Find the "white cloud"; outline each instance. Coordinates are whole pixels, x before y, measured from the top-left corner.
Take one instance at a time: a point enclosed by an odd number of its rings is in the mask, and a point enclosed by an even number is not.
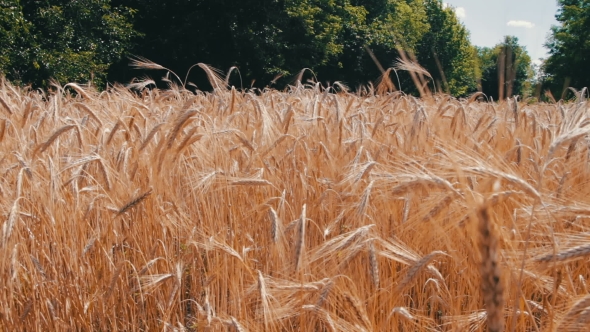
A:
[[[466,16],[466,12],[465,8],[461,7],[457,7],[456,9],[455,7],[455,11],[458,18],[465,18]]]
[[[466,16],[466,11],[464,7],[459,7],[453,8],[450,4],[446,3],[443,3],[443,8],[445,9],[451,7],[455,12],[457,17],[460,18],[465,18]]]
[[[507,21],[507,26],[523,28],[532,29],[535,25],[531,22],[526,21],[522,20],[512,20],[508,22]]]
[[[537,60],[533,60],[531,61],[533,65],[539,66],[542,65],[543,61],[542,59],[535,59]]]

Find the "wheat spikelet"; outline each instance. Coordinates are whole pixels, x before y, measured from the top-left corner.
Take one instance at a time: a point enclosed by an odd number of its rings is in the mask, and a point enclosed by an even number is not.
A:
[[[231,182],[230,185],[235,186],[261,186],[272,185],[272,183],[268,181],[263,179],[250,178],[248,179],[239,179]]]
[[[23,312],[19,318],[19,319],[22,324],[25,320],[27,316],[31,311],[33,307],[33,300],[28,300],[26,304],[25,305]]]
[[[75,83],[68,83],[62,88],[65,89],[68,87],[69,87],[73,88],[76,92],[82,96],[87,99],[92,100],[91,96],[87,93],[85,89],[82,88],[82,87]]]
[[[354,183],[358,182],[359,181],[367,176],[377,163],[373,161],[369,162],[361,168],[361,172],[358,173],[353,182]]]
[[[133,199],[123,206],[117,211],[117,216],[119,216],[135,206],[139,204],[149,196],[151,195],[152,191],[151,187],[149,190],[140,195]]]
[[[198,63],[197,66],[204,70],[206,74],[210,84],[211,84],[214,90],[219,90],[227,87],[227,85],[222,77],[222,72],[219,70],[207,65],[203,63]]]
[[[25,109],[22,117],[21,124],[21,128],[25,128],[24,127],[26,124],[33,109],[32,105],[32,101],[30,101],[26,104]]]
[[[369,256],[370,274],[372,282],[376,289],[379,289],[380,284],[379,267],[378,261],[376,255],[373,241],[369,241],[369,248],[368,250]]]
[[[168,69],[164,67],[145,58],[140,56],[135,56],[130,58],[130,62],[129,66],[141,69],[163,70],[167,70]]]
[[[357,211],[357,216],[361,218],[365,215],[367,207],[369,204],[369,200],[371,193],[371,191],[375,181],[373,179],[373,182],[372,180],[364,191],[358,206]]]
[[[47,308],[52,319],[56,320],[56,312],[54,304],[55,303],[54,301],[56,300],[47,299],[45,302]]]
[[[34,150],[33,155],[35,155],[38,153],[43,153],[60,135],[70,130],[71,129],[77,127],[74,125],[65,125],[57,130],[47,141],[40,145]]]
[[[271,207],[270,206],[268,213],[271,223],[271,237],[274,243],[278,242],[279,238],[279,228],[280,222],[277,214],[275,210]]]
[[[3,109],[10,115],[14,114],[11,108],[1,96],[0,97],[0,105],[2,105]]]
[[[186,147],[201,139],[204,135],[205,134],[200,134],[194,135],[198,129],[198,127],[193,127],[185,136],[185,137],[176,150],[177,155],[178,154]]]
[[[84,144],[82,137],[81,130],[80,126],[77,123],[74,128],[76,133],[76,136],[79,148],[81,149],[79,150],[83,150]]]
[[[167,306],[168,310],[172,307],[174,299],[179,289],[181,288],[182,284],[183,274],[184,270],[184,266],[182,262],[180,262],[176,264],[176,272],[173,276],[174,281],[174,285],[169,295],[168,296]]]
[[[364,324],[365,328],[369,329],[370,331],[372,325],[369,319],[365,310],[364,311],[364,307],[359,299],[348,292],[343,292],[344,298],[347,302],[353,309],[354,312],[357,318],[358,319]]]
[[[493,332],[501,332],[504,328],[504,319],[503,315],[504,303],[503,295],[504,289],[502,282],[502,274],[499,259],[499,250],[498,239],[495,232],[494,227],[489,215],[487,206],[481,206],[477,213],[479,224],[478,228],[480,235],[478,244],[481,257],[480,269],[481,279],[481,290],[485,305],[487,314],[487,321],[488,331]]]
[[[176,120],[174,125],[168,136],[167,148],[169,149],[172,147],[173,143],[181,128],[186,124],[191,121],[192,120],[190,120],[192,116],[198,113],[198,111],[194,110],[189,110],[184,113]]]
[[[116,283],[122,271],[124,266],[122,262],[118,263],[116,268],[110,281],[107,291],[104,296],[105,298],[109,298],[112,294],[116,285]]]
[[[565,182],[570,174],[571,174],[570,172],[566,172],[561,178],[559,182],[558,187],[556,191],[556,198],[560,198],[562,193],[562,192]]]
[[[151,79],[145,78],[139,80],[126,85],[128,89],[142,90],[146,89],[149,85],[156,87],[156,82]]]
[[[400,316],[412,322],[417,320],[416,317],[413,316],[406,307],[396,307],[394,308],[393,308],[389,315],[389,318],[395,314]]]
[[[17,188],[16,193],[17,197],[13,203],[6,221],[3,225],[2,232],[2,238],[1,247],[3,247],[8,241],[11,235],[16,222],[17,218],[19,214],[19,207],[18,203],[21,197],[22,185],[22,181],[24,170],[22,167],[17,177]]]
[[[289,136],[289,135],[284,134],[286,135],[283,135],[276,140],[262,153],[260,157],[263,158],[275,148]]]
[[[17,259],[18,251],[18,245],[14,245],[12,250],[10,262],[11,280],[12,281],[13,281],[17,280],[19,267]]]
[[[8,120],[4,120],[0,121],[0,142],[2,142],[5,135],[7,124],[8,126]]]
[[[105,146],[108,146],[111,141],[119,128],[122,124],[123,123],[119,120],[118,119],[116,123],[110,132],[108,137],[105,143]]]
[[[257,270],[258,278],[258,291],[259,291],[262,304],[262,310],[265,330],[269,328],[271,310],[270,309],[268,301],[268,296],[266,286],[265,279],[260,270]]]
[[[413,283],[418,275],[432,260],[438,256],[443,255],[448,255],[444,252],[440,251],[434,251],[429,254],[423,257],[417,261],[409,268],[404,277],[398,284],[396,288],[396,293],[400,293],[404,291],[409,285]]]
[[[550,254],[544,255],[535,259],[536,262],[543,263],[549,263],[554,261],[557,262],[562,262],[571,260],[586,256],[590,254],[590,245],[586,244],[588,245],[584,245],[578,246],[555,254]]]
[[[95,113],[91,110],[89,106],[83,103],[74,103],[73,106],[77,107],[83,110],[93,119],[99,124],[99,128],[103,126],[103,123]]]
[[[236,332],[245,332],[247,331],[232,315],[231,317],[231,322],[233,327],[235,328]]]
[[[587,284],[585,278],[581,275],[577,276],[579,277],[580,284],[582,285],[584,292],[588,293],[588,289]]]
[[[42,266],[37,258],[31,255],[30,256],[31,260],[33,264],[38,271],[43,277],[45,279],[47,279],[47,275],[44,268]]]
[[[237,258],[241,263],[245,263],[243,258],[235,249],[228,245],[224,243],[218,241],[212,237],[208,239],[208,243],[194,243],[197,247],[201,247],[207,250],[215,249],[219,249],[225,252],[231,256]]]
[[[588,129],[581,128],[577,128],[556,138],[550,145],[548,155],[546,160],[551,160],[555,152],[560,146],[569,142],[577,141],[577,140],[588,135]]]
[[[447,180],[434,176],[414,176],[414,178],[407,181],[401,183],[392,189],[391,195],[398,196],[403,194],[407,192],[418,188],[423,186],[426,187],[432,187],[450,190],[458,194],[451,184]]]
[[[334,282],[330,279],[321,289],[320,296],[315,306],[314,305],[314,309],[316,312],[320,310],[324,306],[331,291],[334,286]]]
[[[158,257],[149,261],[143,266],[141,270],[140,269],[137,273],[139,276],[143,275],[158,261],[164,259],[163,257]]]
[[[474,173],[479,174],[488,174],[505,180],[520,187],[528,194],[535,198],[541,199],[540,194],[534,187],[524,180],[514,175],[494,170],[488,168],[478,167],[469,167],[464,169],[465,171]]]
[[[590,295],[587,295],[581,298],[572,305],[566,313],[558,325],[557,330],[560,331],[564,330],[573,323],[578,322],[573,318],[581,313],[590,306]]]
[[[302,211],[299,220],[299,227],[297,236],[297,240],[295,250],[295,271],[299,271],[301,266],[303,253],[305,246],[305,241],[306,219],[306,203],[302,207]]]
[[[102,175],[103,179],[104,179],[107,190],[110,191],[111,189],[111,183],[110,178],[107,171],[105,164],[104,166],[104,161],[103,159],[99,159],[98,162],[98,168]]]
[[[147,135],[139,149],[139,151],[142,151],[148,145],[151,140],[162,126],[164,125],[164,123],[160,123],[156,125],[150,130],[150,131],[148,135]]]
[[[404,199],[403,212],[402,219],[401,223],[404,224],[408,221],[408,219],[410,211],[411,206],[410,205],[411,201],[410,198],[406,198]]]
[[[340,235],[326,242],[316,250],[312,256],[311,260],[312,262],[328,257],[333,254],[338,253],[364,240],[368,233],[371,228],[376,225],[372,224],[370,225],[362,226],[353,231]]]
[[[234,86],[232,86],[231,89],[231,99],[229,109],[229,114],[232,114],[234,109],[236,98],[236,90]],[[228,81],[226,79],[226,85],[228,85]],[[229,79],[229,74],[228,77]]]
[[[430,210],[428,214],[424,217],[423,216],[422,222],[427,222],[433,220],[449,205],[454,201],[452,200],[456,197],[453,195],[447,195],[443,200]]]
[[[97,239],[94,236],[86,245],[83,250],[82,252],[82,256],[86,255],[86,253],[90,251],[94,246],[95,243]]]
[[[161,284],[167,280],[175,278],[175,274],[168,273],[166,274],[159,274],[143,276],[140,279],[140,286],[142,290],[147,292],[151,292],[157,288]],[[134,289],[135,292],[139,289]],[[117,273],[113,276],[117,276]]]
[[[288,133],[291,120],[294,114],[294,112],[291,105],[290,105],[284,117],[283,124],[283,133],[286,134]]]
[[[239,139],[242,144],[251,151],[254,152],[255,150],[255,149],[251,143],[244,137],[239,133],[238,132],[234,132],[235,136]]]

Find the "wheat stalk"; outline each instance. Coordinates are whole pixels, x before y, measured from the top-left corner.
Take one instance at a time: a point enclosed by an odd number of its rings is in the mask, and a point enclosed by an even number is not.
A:
[[[504,289],[502,281],[502,273],[499,260],[499,247],[497,235],[489,215],[488,208],[484,206],[479,208],[477,214],[479,222],[478,230],[480,234],[478,244],[481,257],[481,261],[479,266],[481,277],[481,289],[487,313],[486,319],[487,319],[488,330],[492,332],[499,332],[504,330],[504,319],[503,315],[504,301]]]

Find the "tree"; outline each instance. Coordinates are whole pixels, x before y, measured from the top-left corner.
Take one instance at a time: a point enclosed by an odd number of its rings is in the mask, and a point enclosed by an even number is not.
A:
[[[0,56],[0,72],[12,79],[18,81],[25,73],[32,62],[31,57],[30,48],[33,43],[31,32],[32,26],[29,22],[25,20],[22,11],[22,7],[19,0],[0,0],[0,45],[2,45]]]
[[[365,10],[363,25],[355,25],[344,29],[344,50],[338,57],[337,61],[319,69],[320,76],[331,81],[339,80],[351,84],[364,84],[370,81],[374,81],[389,67],[393,66],[395,62],[400,56],[399,51],[415,53],[419,43],[429,28],[423,1],[405,0],[355,0],[350,3]],[[412,86],[409,76],[402,73],[402,84],[405,89]]]
[[[467,31],[458,21],[452,9],[444,9],[440,0],[224,0],[215,1],[197,0],[192,1],[180,0],[157,1],[153,0],[114,0],[113,4],[136,9],[135,28],[145,35],[145,39],[132,51],[182,75],[195,63],[205,63],[225,71],[237,65],[246,84],[256,81],[255,85],[261,87],[278,82],[274,87],[281,88],[304,68],[311,68],[322,82],[341,81],[350,85],[365,84],[376,79],[399,58],[401,51],[426,63],[429,70],[438,74],[441,68],[447,77],[445,91],[458,95],[463,95],[476,89],[474,52],[469,42]],[[111,79],[127,80],[142,73],[129,71],[126,67],[128,60],[111,70]],[[206,76],[196,70],[187,79],[203,89],[208,89]],[[406,92],[413,92],[413,84],[407,73],[400,73],[402,85]],[[440,63],[435,65],[435,56]]]
[[[579,89],[585,87],[590,87],[590,41],[587,37],[590,30],[590,0],[558,0],[559,9],[556,18],[560,25],[552,27],[551,33],[546,44],[550,55],[544,64],[543,70],[546,74],[545,85],[550,88],[555,96],[562,96],[563,99],[567,91],[567,87],[571,86]]]
[[[500,100],[516,95],[524,96],[530,93],[532,75],[531,60],[525,48],[519,45],[517,37],[506,36],[503,42],[498,44],[492,48],[479,48],[478,53],[481,71],[481,88],[484,93],[495,100]]]
[[[205,63],[224,70],[234,66],[239,68],[245,82],[256,81],[258,86],[265,86],[278,76],[283,76],[283,83],[304,68],[316,69],[334,63],[343,52],[351,34],[362,35],[359,31],[363,29],[366,11],[362,7],[353,5],[349,0],[247,0],[193,1],[171,0],[167,1],[139,0],[116,0],[115,3],[138,9],[135,27],[145,35],[144,42],[132,51],[183,75],[194,63]],[[200,87],[207,88],[202,73],[192,72],[189,79]],[[125,79],[115,72],[114,78]]]
[[[80,0],[76,1],[58,0],[14,0],[2,2],[2,13],[0,17],[2,30],[0,34],[2,41],[15,46],[3,51],[0,62],[0,69],[9,79],[26,83],[32,83],[37,86],[47,86],[49,78],[53,78],[61,82],[87,82],[92,80],[99,85],[104,83],[109,65],[119,60],[131,46],[131,42],[136,34],[129,20],[133,13],[130,9],[122,7],[111,7],[110,0]]]
[[[453,9],[449,7],[445,8],[440,0],[425,0],[426,14],[430,28],[420,41],[417,51],[420,64],[428,70],[435,80],[439,90],[458,96],[464,96],[477,90],[477,77],[478,73],[476,49],[470,43],[468,30],[459,22]]]

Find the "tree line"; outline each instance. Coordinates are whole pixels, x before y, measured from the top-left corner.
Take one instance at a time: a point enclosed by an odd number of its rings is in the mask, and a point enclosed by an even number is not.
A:
[[[515,95],[530,95],[542,85],[560,96],[564,86],[584,87],[590,78],[584,74],[588,44],[579,42],[589,25],[590,0],[560,0],[557,16],[560,26],[554,28],[547,44],[552,54],[535,76],[530,57],[515,37],[508,36],[492,48],[479,48],[471,44],[468,31],[458,19],[453,9],[444,5],[440,0],[105,0],[0,0],[0,72],[12,82],[47,88],[52,78],[62,83],[72,81],[103,86],[108,82],[128,82],[133,78],[143,74],[128,67],[130,55],[140,55],[183,76],[194,63],[204,63],[226,71],[232,67],[237,68],[229,78],[231,84],[239,87],[280,88],[293,82],[298,73],[305,69],[324,85],[340,82],[354,89],[375,82],[385,75],[392,82],[389,88],[415,94],[422,88],[464,97],[479,90],[495,100]],[[203,73],[193,69],[186,78],[204,91],[210,88]],[[411,75],[417,71],[424,74],[425,80],[418,83]]]

